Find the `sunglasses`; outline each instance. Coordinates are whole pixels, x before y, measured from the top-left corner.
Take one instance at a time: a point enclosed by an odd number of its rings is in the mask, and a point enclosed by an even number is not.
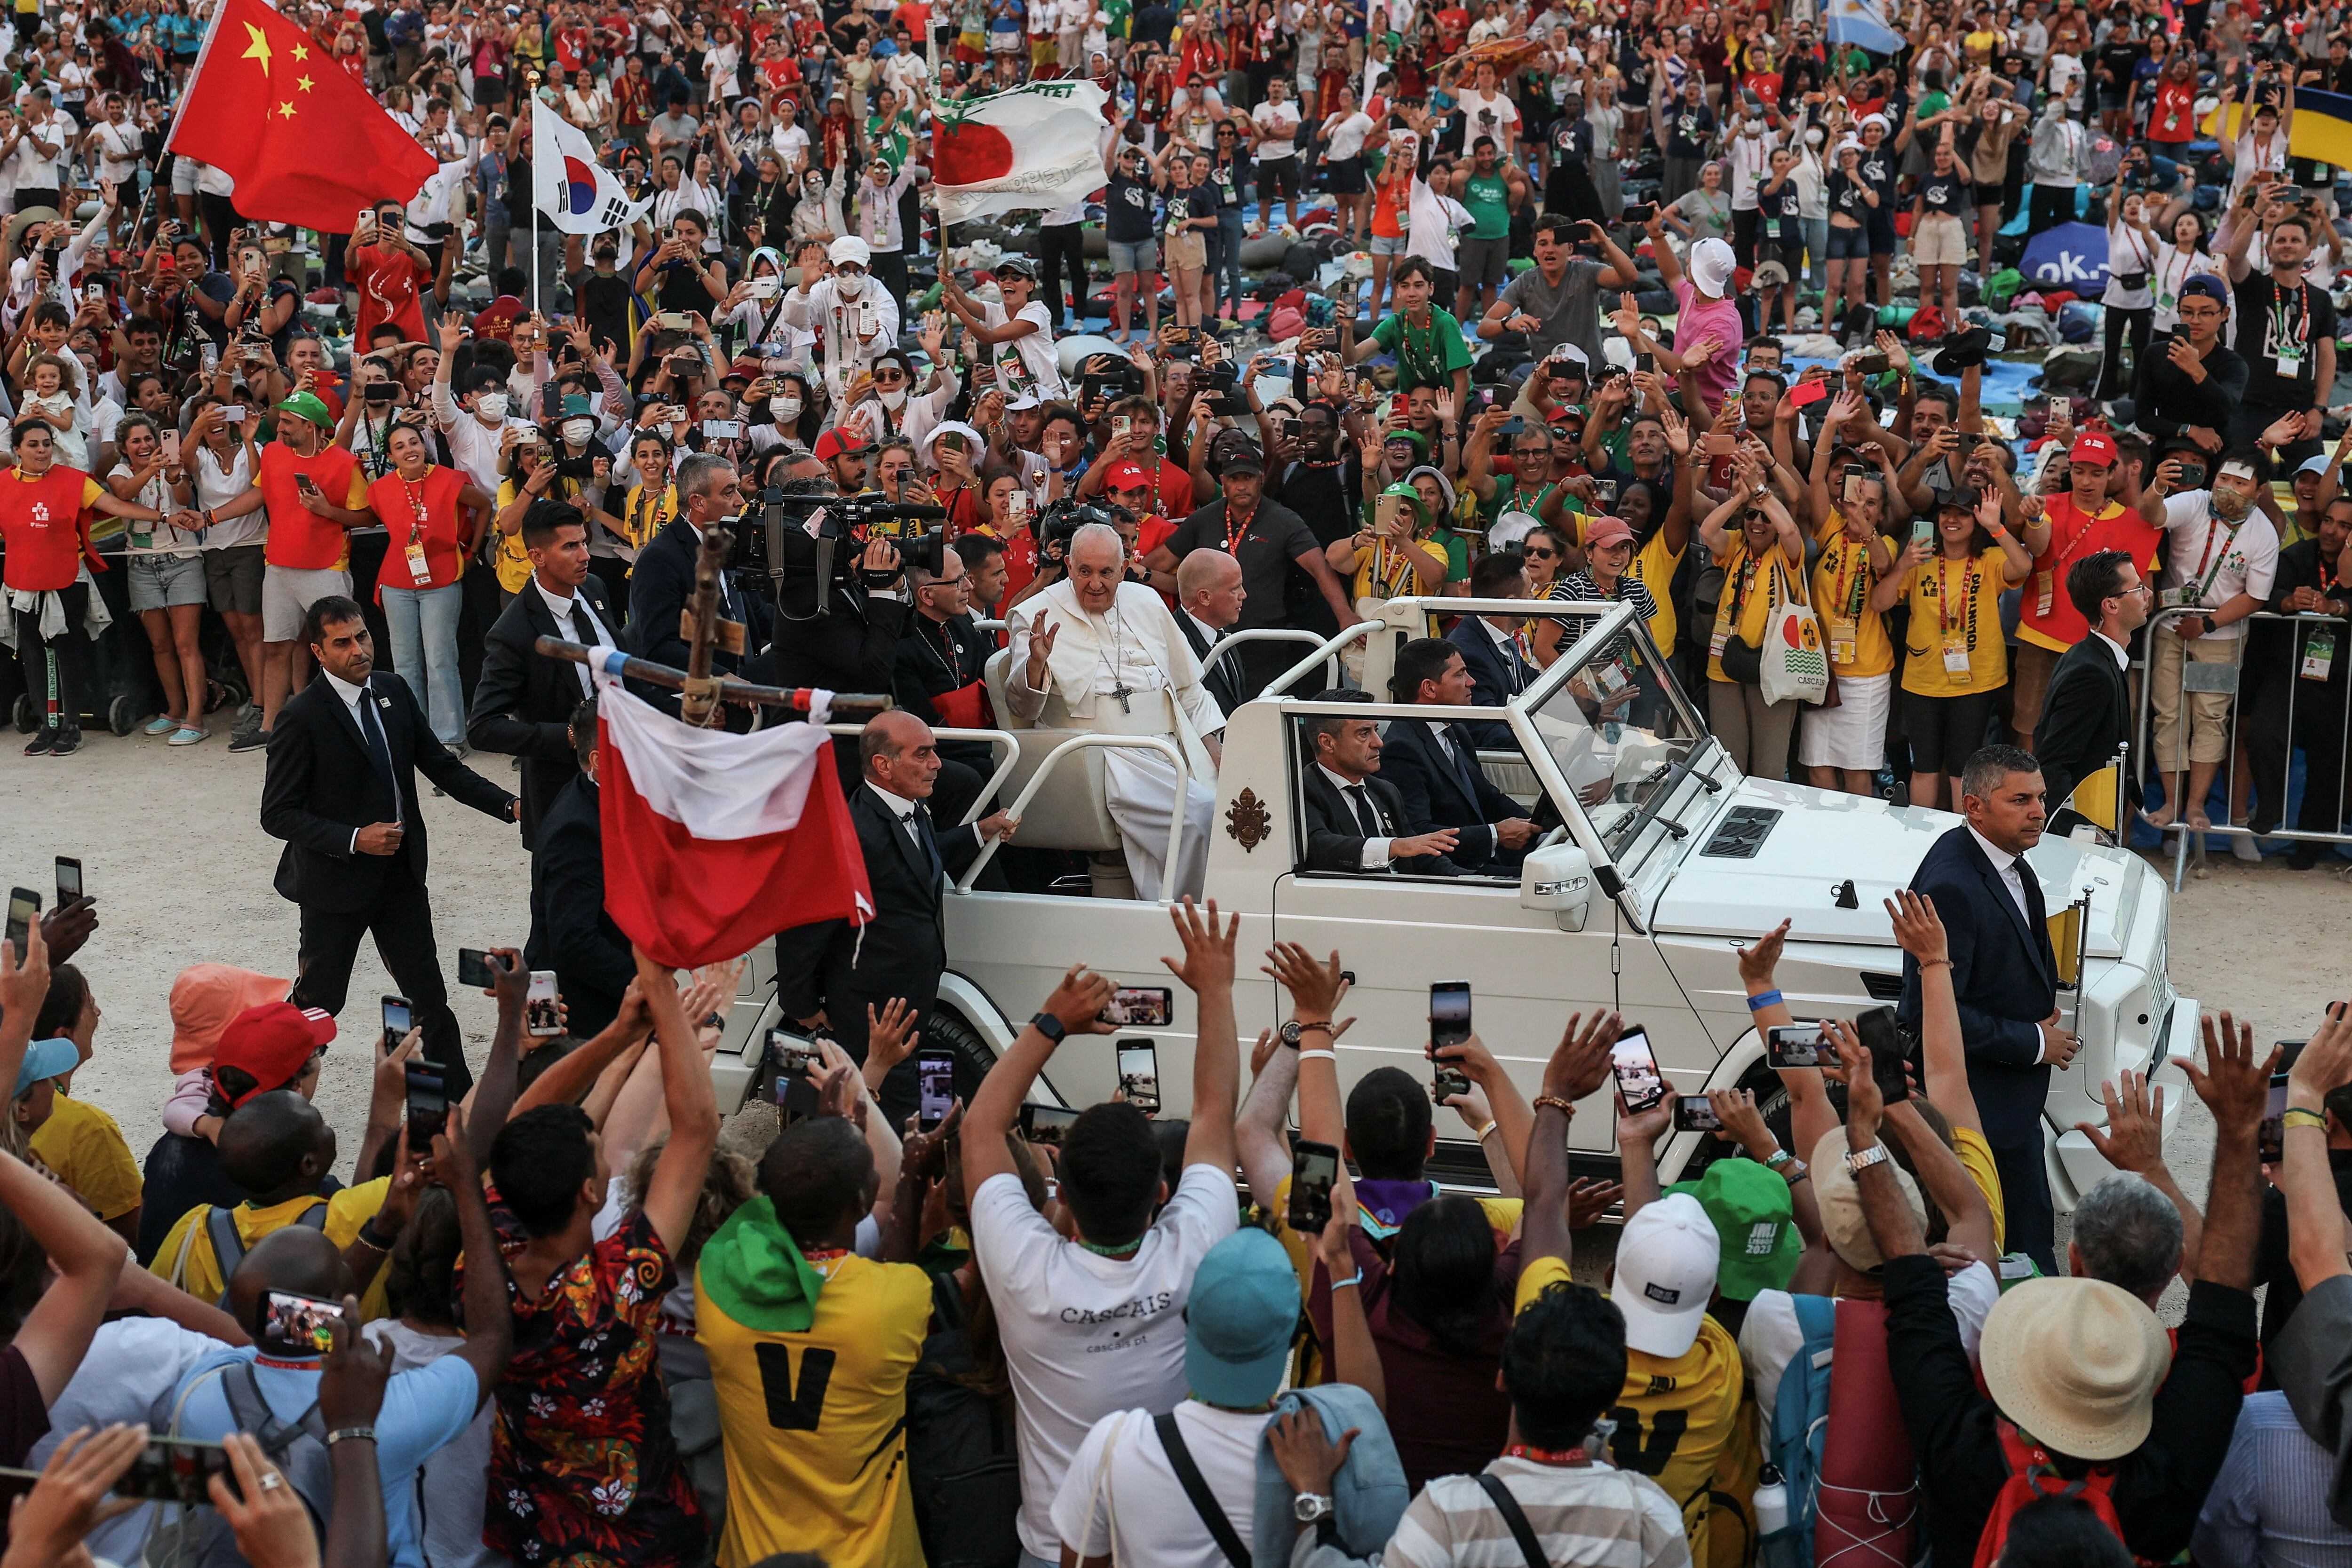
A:
[[[1525,552],[1528,558],[1538,559],[1559,559],[1559,552],[1551,549],[1530,547]]]

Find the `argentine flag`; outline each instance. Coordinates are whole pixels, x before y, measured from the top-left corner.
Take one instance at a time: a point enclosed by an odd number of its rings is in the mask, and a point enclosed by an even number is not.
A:
[[[1895,55],[1906,47],[1906,40],[1887,23],[1876,0],[1826,0],[1824,11],[1825,36],[1833,44],[1860,47],[1874,54]]]

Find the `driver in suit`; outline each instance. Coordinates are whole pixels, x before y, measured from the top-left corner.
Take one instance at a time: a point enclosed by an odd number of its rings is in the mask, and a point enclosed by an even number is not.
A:
[[[1448,857],[1459,869],[1512,875],[1539,830],[1511,798],[1487,779],[1480,765],[1469,725],[1446,721],[1391,721],[1381,755],[1381,779],[1398,791],[1408,824],[1417,830],[1443,827],[1456,831],[1458,842]],[[1423,638],[1407,643],[1394,656],[1392,681],[1397,701],[1445,706],[1469,706],[1472,683],[1459,647],[1444,639]]]

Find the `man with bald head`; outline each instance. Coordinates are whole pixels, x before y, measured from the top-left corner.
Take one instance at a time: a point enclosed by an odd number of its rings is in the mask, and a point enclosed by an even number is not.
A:
[[[260,1093],[236,1106],[223,1123],[216,1138],[221,1173],[246,1195],[243,1202],[226,1207],[199,1204],[181,1216],[152,1257],[152,1270],[202,1301],[218,1301],[240,1259],[265,1238],[282,1228],[299,1228],[326,1237],[337,1249],[350,1247],[383,1205],[387,1178],[342,1189],[331,1173],[338,1153],[335,1134],[309,1099],[290,1089]]]
[[[904,710],[887,710],[867,722],[859,743],[860,784],[849,799],[877,913],[862,932],[844,920],[793,927],[777,937],[778,997],[783,1012],[806,1030],[826,1025],[854,1059],[865,1059],[870,1018],[895,998],[904,999],[919,1021],[929,1012],[946,963],[943,900],[948,879],[962,874],[991,839],[1009,838],[1017,823],[1002,810],[973,824],[940,829],[928,810],[942,764],[930,727]],[[899,1126],[917,1103],[912,1060],[894,1067],[877,1097],[891,1126]]]
[[[1224,727],[1224,712],[1202,682],[1199,659],[1160,594],[1127,579],[1124,543],[1112,527],[1094,523],[1077,529],[1068,549],[1066,575],[1015,607],[1008,616],[1011,654],[1004,688],[1012,721],[1038,727],[1163,737],[1178,746],[1190,773],[1181,798],[1176,767],[1160,751],[1124,747],[1103,751],[1107,810],[1119,830],[1123,850],[1090,856],[1095,896],[1172,900],[1202,890],[1214,797],[1218,732]],[[1175,866],[1165,865],[1171,821],[1181,810],[1186,824]]]
[[[1241,565],[1232,555],[1221,549],[1199,549],[1182,558],[1177,568],[1178,627],[1205,670],[1203,684],[1223,712],[1229,716],[1244,701],[1237,654],[1210,664],[1211,656],[1222,638],[1238,622],[1246,596]]]
[[[276,1291],[339,1305],[352,1335],[359,1331],[359,1308],[351,1270],[333,1239],[314,1229],[289,1226],[257,1239],[233,1270],[224,1305],[257,1343],[211,1354],[190,1371],[172,1400],[174,1436],[216,1441],[232,1432],[281,1435],[280,1446],[264,1448],[284,1483],[293,1487],[321,1528],[333,1501],[328,1456],[329,1446],[357,1442],[373,1448],[382,1486],[389,1564],[394,1568],[426,1568],[415,1505],[419,1469],[431,1455],[467,1429],[506,1370],[514,1344],[508,1271],[499,1249],[475,1162],[464,1138],[462,1111],[451,1109],[446,1133],[432,1141],[433,1168],[455,1198],[464,1253],[464,1341],[446,1356],[389,1378],[373,1427],[328,1429],[320,1406],[321,1340],[318,1313],[272,1296]],[[206,1511],[203,1560],[236,1560],[226,1524]],[[238,1121],[265,1101],[299,1100],[279,1092],[241,1106],[223,1129],[224,1154]]]

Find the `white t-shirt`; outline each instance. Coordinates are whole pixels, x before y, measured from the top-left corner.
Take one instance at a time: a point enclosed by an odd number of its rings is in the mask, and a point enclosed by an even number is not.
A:
[[[1769,1424],[1783,1372],[1804,1343],[1791,1295],[1784,1291],[1768,1289],[1759,1292],[1751,1303],[1738,1337],[1742,1363],[1752,1377],[1759,1407]],[[1976,1364],[1984,1322],[2000,1295],[1998,1281],[1990,1267],[1979,1261],[1948,1279],[1948,1300],[1971,1366]]]
[[[482,1542],[483,1515],[491,1449],[492,1401],[484,1400],[469,1427],[425,1459],[416,1485],[417,1520],[426,1562],[434,1568],[503,1568],[506,1559]],[[433,1335],[388,1318],[368,1322],[362,1332],[372,1345],[389,1348],[394,1374],[429,1365],[466,1343],[462,1334]]]
[[[1331,126],[1328,134],[1326,156],[1328,162],[1338,162],[1360,156],[1366,140],[1375,128],[1372,120],[1358,111]]]
[[[2278,538],[2268,518],[2251,509],[2234,530],[2210,511],[2210,491],[2196,491],[2167,497],[2165,528],[2171,537],[2159,582],[2167,603],[2193,602],[2216,610],[2242,592],[2267,601],[2271,595],[2277,564]],[[2243,638],[2248,622],[2242,621],[2207,632],[2207,636],[2225,640]],[[2174,598],[2174,590],[2189,590],[2186,598]]]
[[[1260,162],[1294,157],[1297,152],[1295,137],[1301,118],[1295,102],[1277,103],[1268,100],[1258,105],[1252,112],[1252,118],[1268,138],[1258,147],[1255,156]]]
[[[1002,326],[1015,319],[1034,323],[1037,329],[1011,341],[992,345],[991,352],[998,375],[998,383],[1009,402],[1029,392],[1049,402],[1065,396],[1063,379],[1055,349],[1050,310],[1042,300],[1033,298],[1015,317],[1009,317],[1000,303],[983,303],[984,319],[990,327]]]
[[[1232,1176],[1214,1166],[1188,1165],[1174,1193],[1130,1259],[1105,1258],[1061,1237],[1031,1205],[1018,1177],[1007,1172],[992,1176],[970,1198],[974,1254],[991,1291],[1014,1396],[1024,1501],[1017,1529],[1024,1550],[1049,1562],[1058,1561],[1060,1538],[1052,1512],[1070,1462],[1096,1422],[1117,1410],[1171,1410],[1186,1398],[1184,1307],[1194,1271],[1207,1250],[1238,1227],[1237,1194]]]
[[[1465,146],[1473,145],[1480,136],[1493,137],[1505,156],[1508,156],[1512,144],[1512,129],[1519,121],[1519,112],[1515,103],[1505,94],[1482,95],[1475,91],[1465,91],[1460,96],[1459,105],[1464,120]]]
[[[1184,1490],[1160,1439],[1151,1412],[1135,1408],[1107,1416],[1087,1434],[1055,1499],[1051,1516],[1061,1540],[1071,1544],[1082,1558],[1109,1555],[1124,1568],[1226,1568],[1224,1556]],[[1185,1448],[1239,1536],[1247,1542],[1253,1532],[1256,1449],[1271,1412],[1242,1413],[1217,1409],[1190,1399],[1175,1406],[1174,1416]]]
[[[147,1423],[155,1434],[167,1432],[172,1420],[172,1397],[183,1379],[204,1359],[226,1348],[221,1342],[160,1318],[127,1317],[101,1323],[76,1372],[49,1411],[50,1431],[34,1445],[25,1464],[35,1470],[44,1468],[65,1435],[85,1427],[96,1431],[114,1423]],[[93,1529],[84,1539],[93,1557],[116,1563],[140,1563],[162,1505],[150,1502]]]
[[[808,153],[811,144],[809,133],[796,122],[791,126],[778,125],[772,129],[770,138],[772,148],[778,154],[786,172],[792,172]]]

